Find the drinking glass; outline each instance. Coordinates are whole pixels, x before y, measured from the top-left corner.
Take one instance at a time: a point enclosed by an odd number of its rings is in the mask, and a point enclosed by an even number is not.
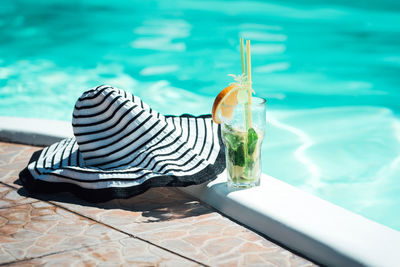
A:
[[[227,172],[228,174],[227,181],[228,187],[239,188],[246,188],[260,185],[261,167],[261,148],[265,132],[266,120],[266,99],[258,97],[252,97],[250,105],[246,103],[233,106],[223,104],[220,115],[222,123],[222,138],[225,148]]]

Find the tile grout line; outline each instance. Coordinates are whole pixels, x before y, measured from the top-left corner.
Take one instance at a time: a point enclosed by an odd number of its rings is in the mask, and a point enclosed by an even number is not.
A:
[[[150,241],[122,230],[102,222],[96,220],[87,216],[74,211],[55,203],[51,201],[43,200],[39,200],[50,204],[51,204],[57,207],[72,213],[81,217],[83,217],[89,220],[100,224],[108,228],[110,228],[114,230],[124,234],[132,238],[134,238],[163,250],[164,250],[175,255],[196,263],[203,266],[209,266],[205,264],[181,254],[171,250],[167,248],[165,248]],[[4,185],[13,189],[18,190],[18,188],[8,184],[1,181],[0,180],[0,184]],[[1,267],[4,264],[0,264]]]
[[[0,181],[0,184],[15,190],[16,190],[20,189],[9,184],[2,181]]]
[[[196,260],[190,258],[179,253],[173,251],[169,249],[165,248],[150,241],[135,235],[122,230],[115,227],[102,222],[96,220],[87,216],[74,211],[60,205],[52,202],[53,201],[45,201],[52,204],[57,207],[65,210],[70,212],[74,214],[95,222],[119,232],[129,236],[129,237],[134,238],[154,246],[158,248],[166,251],[178,256],[186,259],[190,261],[194,262],[203,266],[209,266]]]

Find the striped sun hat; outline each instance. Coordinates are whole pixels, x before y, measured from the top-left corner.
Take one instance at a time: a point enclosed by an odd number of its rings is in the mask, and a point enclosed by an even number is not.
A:
[[[213,122],[210,115],[194,116],[187,114],[179,116],[164,116],[152,109],[138,97],[114,87],[104,85],[86,91],[78,100],[75,105],[72,122],[74,137],[62,140],[34,154],[28,166],[19,176],[27,189],[42,192],[70,191],[90,201],[98,202],[116,198],[127,198],[143,192],[151,187],[168,186],[185,186],[202,183],[213,179],[225,169],[224,153],[219,126]]]

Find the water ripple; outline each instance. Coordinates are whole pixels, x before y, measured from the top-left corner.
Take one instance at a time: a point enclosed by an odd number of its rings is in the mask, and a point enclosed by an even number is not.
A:
[[[295,158],[301,163],[306,166],[309,172],[310,177],[305,183],[302,187],[309,189],[317,190],[325,185],[320,179],[320,171],[317,165],[313,161],[313,160],[306,155],[306,151],[313,145],[312,139],[302,130],[297,128],[281,122],[271,117],[267,120],[270,124],[278,128],[288,131],[293,134],[297,136],[302,144],[294,151]]]

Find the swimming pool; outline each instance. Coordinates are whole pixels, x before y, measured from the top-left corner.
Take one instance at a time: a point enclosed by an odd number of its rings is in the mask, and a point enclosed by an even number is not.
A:
[[[213,97],[232,80],[227,74],[240,72],[239,36],[252,40],[253,78],[255,93],[268,99],[268,127],[263,149],[263,171],[271,175],[357,213],[400,231],[400,184],[396,181],[400,176],[400,49],[400,4],[389,1],[354,1],[350,4],[340,0],[330,1],[329,5],[317,0],[299,1],[208,1],[197,2],[181,1],[112,2],[95,0],[55,1],[19,1],[5,0],[0,7],[0,115],[59,119],[69,121],[76,98],[86,89],[105,82],[132,91],[161,113],[168,114],[190,113],[195,114],[210,113]]]

